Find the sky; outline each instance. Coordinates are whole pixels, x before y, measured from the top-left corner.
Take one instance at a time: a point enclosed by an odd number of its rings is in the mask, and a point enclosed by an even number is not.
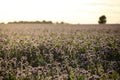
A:
[[[49,21],[49,20],[55,22],[60,22],[62,21],[67,23],[78,24],[97,24],[98,22],[98,20],[101,15],[105,15],[107,18],[107,23],[110,24],[120,23],[120,0],[0,0],[0,22],[6,22],[6,23],[10,21],[34,21],[38,20],[40,21],[44,20]]]

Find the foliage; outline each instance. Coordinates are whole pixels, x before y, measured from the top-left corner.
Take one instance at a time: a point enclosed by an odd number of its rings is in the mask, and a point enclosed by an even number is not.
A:
[[[106,22],[106,16],[105,15],[101,15],[103,16],[99,17],[99,21],[97,22],[100,24],[105,24]]]

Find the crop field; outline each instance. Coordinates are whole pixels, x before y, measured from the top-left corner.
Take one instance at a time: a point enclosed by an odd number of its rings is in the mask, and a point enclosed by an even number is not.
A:
[[[120,25],[81,25],[59,24],[0,24],[0,80],[120,80]]]

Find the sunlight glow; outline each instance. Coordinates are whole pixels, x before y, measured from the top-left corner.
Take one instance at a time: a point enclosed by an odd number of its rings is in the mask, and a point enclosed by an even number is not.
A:
[[[50,20],[54,22],[59,21],[64,21],[70,23],[76,23],[87,24],[93,23],[97,24],[97,23],[99,16],[104,15],[108,16],[107,17],[107,23],[120,23],[120,0],[0,0],[0,22],[16,21],[23,20],[31,21],[38,20]]]

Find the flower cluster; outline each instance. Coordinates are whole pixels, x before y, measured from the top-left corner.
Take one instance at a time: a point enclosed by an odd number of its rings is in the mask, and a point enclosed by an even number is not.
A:
[[[4,25],[4,28],[0,26],[0,80],[109,80],[107,79],[115,80],[119,80],[120,78],[120,27],[109,26],[109,28],[107,27],[90,26],[90,27],[86,26],[64,25],[57,25],[59,26],[53,24],[51,25],[44,25],[24,24],[26,25],[20,24],[7,24],[9,25]]]

